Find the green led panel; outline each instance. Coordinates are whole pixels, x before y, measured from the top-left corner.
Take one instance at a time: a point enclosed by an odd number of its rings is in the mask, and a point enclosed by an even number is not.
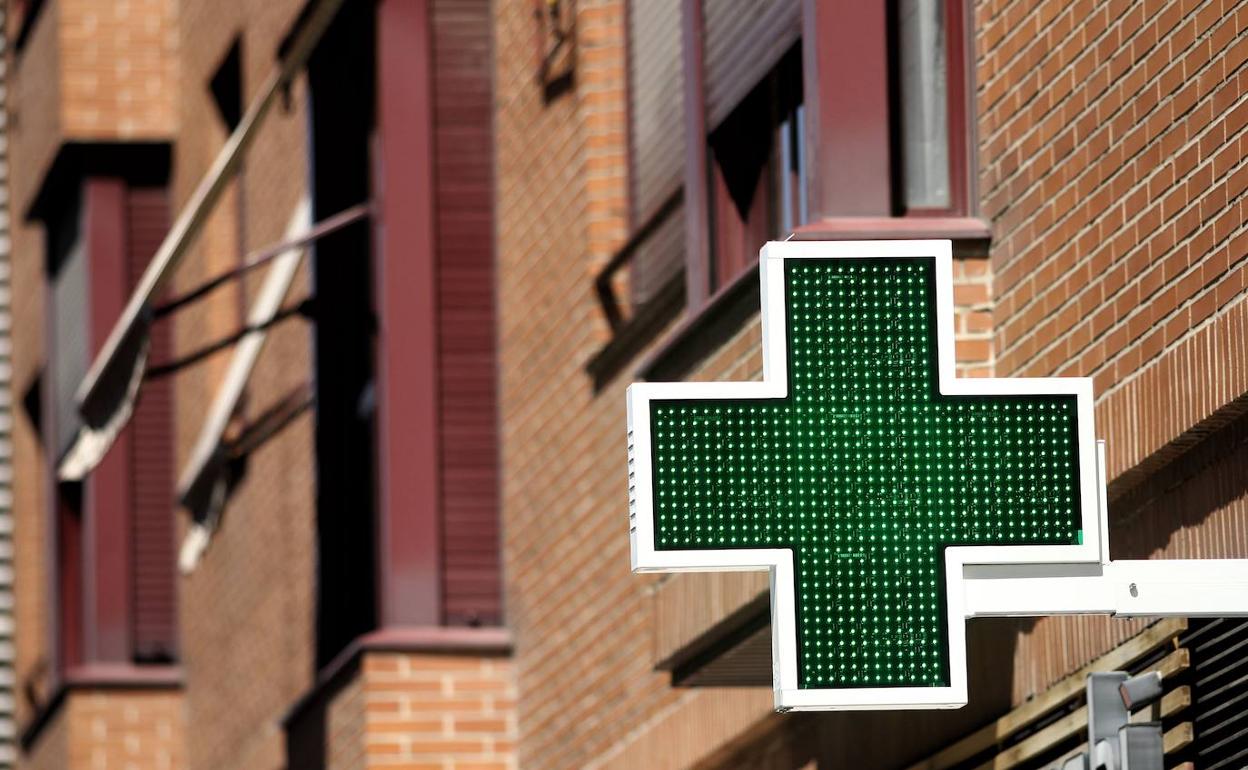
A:
[[[799,683],[804,689],[949,685],[943,549],[952,545],[1076,544],[1080,542],[1076,396],[942,396],[938,390],[934,261],[919,259],[806,259],[785,261],[788,397],[774,400],[655,400],[651,412],[656,550],[782,547],[795,551]]]

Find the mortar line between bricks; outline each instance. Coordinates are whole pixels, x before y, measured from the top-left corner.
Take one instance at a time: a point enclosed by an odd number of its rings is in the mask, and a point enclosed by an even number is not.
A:
[[[1111,132],[1105,150],[1084,165],[1080,173],[1046,198],[1048,206],[1064,193],[1073,190],[1095,170],[1098,163],[1112,152],[1114,147],[1120,145],[1131,132],[1144,126],[1148,118],[1174,101],[1181,88],[1158,100],[1151,110],[1133,122],[1132,129],[1115,140],[1112,136],[1112,121],[1133,103],[1125,97],[1121,106],[1099,123],[1099,128],[1075,147],[1086,147],[1093,136],[1101,131]],[[1081,202],[1093,196],[1105,187],[1155,143],[1159,143],[1172,130],[1177,129],[1181,121],[1207,101],[1211,101],[1220,87],[1232,82],[1233,78],[1227,77],[1210,88],[1209,92],[1179,116],[1171,116],[1170,129],[1159,134],[1121,162],[1116,168],[1116,173],[1108,175],[1084,195],[1079,196]],[[1054,223],[1032,237],[1015,256],[1002,262],[1000,272],[1004,272],[1026,258],[1031,250],[1037,248],[1043,237],[1057,229],[1065,219],[1055,219]],[[1043,186],[1044,181],[1057,171],[1059,165],[1055,164],[1047,172],[1042,174],[1016,195],[1011,200],[1019,201]],[[1035,155],[990,190],[984,193],[985,198],[1019,176],[1040,159],[1041,155]],[[1050,147],[1068,132],[1074,131],[1077,121],[1087,115],[1097,102],[1090,102],[1088,107],[1067,122],[1067,127],[1045,146]],[[1002,234],[1001,240],[1004,245],[1030,223],[1024,217],[1016,227]],[[1140,86],[1138,93],[1159,82],[1171,68],[1166,67]],[[1087,233],[1096,224],[1094,220],[1083,225],[1070,240]],[[1148,177],[1133,184],[1124,194],[1124,198],[1148,182]],[[1217,62],[1216,57],[1211,57],[1193,77],[1197,77]],[[1056,255],[1049,255],[1036,267],[1041,267],[1054,259]],[[1123,74],[1123,80],[1135,67],[1144,65],[1142,60]],[[1198,141],[1198,137],[1184,144],[1179,152]],[[1154,176],[1166,167],[1162,166],[1153,169],[1149,177]],[[1019,281],[1008,285],[1007,290],[1022,283],[1021,276]],[[1244,34],[1241,33],[1228,44],[1228,48]],[[1215,121],[1204,128],[1207,132]],[[1138,212],[1134,219],[1138,219],[1143,212]],[[1178,66],[1181,62],[1175,61],[1171,66]],[[1010,210],[1008,205],[1000,214]]]
[[[1078,259],[1071,267],[1071,271],[1075,271],[1087,263],[1092,261],[1092,258],[1105,248],[1111,248],[1113,237],[1120,233],[1128,231],[1128,228],[1136,224],[1147,212],[1152,210],[1152,205],[1149,206],[1132,217],[1102,240],[1102,247]],[[1157,229],[1148,234],[1150,235],[1163,232],[1165,227],[1172,227],[1177,220],[1187,213],[1200,205],[1204,199],[1204,196],[1192,198],[1181,208],[1171,216],[1158,225]],[[1036,293],[1026,302],[1016,308],[1011,314],[1016,318],[1020,316],[1047,296],[1047,292]],[[1087,286],[1083,287],[1079,294],[1068,297],[1059,305],[1050,309],[1050,314],[1056,313],[1078,301],[1078,298],[1082,297],[1083,292],[1090,291],[1092,287],[1097,286],[1099,282],[1095,282]],[[1221,181],[1217,185],[1228,185],[1230,179],[1234,174],[1234,172],[1241,170],[1248,162],[1248,156],[1242,156],[1236,164],[1221,174]],[[1204,231],[1210,222],[1202,219],[1202,226],[1185,236],[1182,241],[1177,241],[1171,248],[1171,254],[1179,247],[1185,245],[1200,233]],[[1001,348],[1001,353],[1005,354],[1012,351],[1029,338],[1036,332],[1034,328],[1030,333],[1024,334],[1013,341],[1007,343]],[[1144,240],[1136,243],[1132,250],[1119,257],[1119,259],[1108,264],[1111,270],[1127,260],[1133,251],[1146,245],[1148,240]],[[1202,134],[1195,137],[1180,149],[1178,152],[1182,152],[1190,149],[1193,145],[1197,145],[1202,138],[1208,131],[1212,131],[1217,122],[1213,122],[1206,127]],[[1213,155],[1195,167],[1182,179],[1187,180],[1197,173],[1202,168],[1213,162]],[[1035,275],[1036,272],[1041,270],[1051,263],[1057,257],[1055,255],[1042,262],[1031,271],[1027,273],[1028,277]],[[1147,180],[1143,180],[1138,182],[1128,190],[1124,198],[1128,197],[1133,192],[1139,190],[1143,185],[1147,185]],[[1237,107],[1248,101],[1248,90],[1235,103],[1232,107]],[[1111,297],[1116,297],[1134,282],[1128,281],[1114,293]],[[1079,235],[1084,235],[1094,226],[1093,223],[1089,223],[1085,227],[1081,228]],[[1181,186],[1181,180],[1177,180],[1166,190],[1176,190]],[[1228,137],[1228,141],[1223,141],[1222,149],[1226,149],[1231,143],[1232,137]],[[1228,197],[1226,211],[1233,206]],[[1243,129],[1236,137],[1242,137],[1245,135]],[[1118,321],[1111,329],[1116,328],[1121,321]],[[1071,242],[1075,242],[1078,236],[1071,238]],[[1015,287],[1022,285],[1022,281],[1016,283]],[[1007,290],[1001,294],[1002,297],[1011,290]],[[1154,205],[1159,205],[1160,201],[1154,201]],[[1212,190],[1218,186],[1215,185],[1207,190]],[[1138,312],[1138,307],[1132,312]],[[1219,244],[1225,241],[1218,241]],[[1167,282],[1165,286],[1170,286]],[[1182,275],[1186,275],[1185,271]]]
[[[1236,262],[1229,261],[1228,268],[1179,304],[1165,316],[1153,322],[1150,329],[1163,324],[1216,288],[1217,279],[1236,269]],[[1072,357],[1089,348],[1115,331],[1128,325],[1133,318],[1146,311],[1151,312],[1151,308],[1144,303],[1145,298],[1141,298],[1124,317],[1116,321],[1078,350],[1072,353]],[[1015,369],[1019,370],[1042,358],[1044,354],[1064,343],[1069,335],[1068,330],[1055,337],[1029,357],[1021,361]],[[1184,270],[1156,289],[1150,297],[1157,296],[1203,267],[1203,260],[1193,259]],[[1094,376],[1118,360],[1140,340],[1144,339],[1147,332],[1129,340],[1125,346],[1094,368],[1088,376]],[[1214,253],[1220,248],[1229,247],[1236,237],[1248,230],[1248,221],[1241,221],[1240,225],[1220,240],[1213,243],[1207,253]],[[1046,318],[1052,318],[1075,302],[1086,291],[1099,284],[1098,282],[1084,287],[1078,294],[1065,300],[1047,314]],[[1101,306],[1109,306],[1109,302],[1137,284],[1144,272],[1125,282],[1116,292],[1102,300]],[[1173,245],[1170,254],[1186,246],[1206,230],[1207,225],[1195,230]],[[1013,344],[1005,346],[1001,352],[1002,356],[1015,349],[1034,334],[1034,328],[1032,333],[1021,337]],[[1232,171],[1248,167],[1248,156],[1244,156]],[[1198,199],[1182,209],[1176,218],[1200,203]],[[1171,344],[1177,344],[1191,332],[1190,328]],[[1112,268],[1127,258],[1113,263]],[[1227,211],[1233,210],[1228,204]]]
[[[1134,121],[1129,130],[1118,139],[1119,143],[1154,116],[1156,112],[1168,106],[1180,95],[1187,85],[1194,83],[1199,76],[1221,60],[1216,56],[1211,56],[1197,71],[1186,74],[1179,88],[1159,99],[1150,111]],[[1110,128],[1109,123],[1133,104],[1130,100],[1150,87],[1159,85],[1159,81],[1181,64],[1183,60],[1173,60],[1170,65],[1160,69],[1155,77],[1143,83],[1137,92],[1129,95],[1115,111],[1099,122],[1106,131]],[[1171,116],[1169,122],[1172,128],[1177,127],[1178,121],[1193,113],[1224,86],[1233,83],[1238,75],[1233,73],[1218,80],[1209,87],[1208,92],[1178,116]],[[1119,169],[1127,169],[1129,163],[1135,162],[1141,153],[1170,133],[1165,131],[1143,146],[1140,151],[1124,159]],[[1036,159],[1032,158],[991,189],[995,191],[1012,181],[1035,163]],[[1059,189],[1056,194],[1063,193],[1082,180],[1094,168],[1092,164],[1086,164],[1082,173]],[[1052,173],[1044,173],[1015,197],[1025,196],[1044,184]],[[1072,126],[1066,130],[1072,130],[1076,120],[1084,118],[1097,103],[1093,103],[1068,123]],[[1243,35],[1244,30],[1240,30],[1228,43],[1226,48],[1212,53],[1220,53],[1234,46]],[[1202,41],[1206,41],[1213,35],[1214,27],[1207,31],[1187,50],[1191,50]],[[1026,255],[1029,246],[1024,246],[1023,251],[1003,266],[1008,267]],[[1011,230],[1002,239],[1007,241],[1015,236],[1025,223],[1019,226]],[[1095,159],[1100,160],[1114,146],[1114,139],[1109,139],[1110,147]],[[1116,173],[1093,188],[1094,192],[1102,187],[1104,183],[1117,177]],[[1141,65],[1137,64],[1123,74],[1123,79]],[[1086,145],[1090,139],[1085,139],[1080,146]],[[1064,130],[1054,141],[1066,134]],[[1154,174],[1161,169],[1154,169]]]

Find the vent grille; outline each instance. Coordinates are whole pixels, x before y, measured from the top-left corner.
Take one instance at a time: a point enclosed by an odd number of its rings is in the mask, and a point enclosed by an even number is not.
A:
[[[629,514],[630,534],[636,531],[637,500],[636,495],[636,467],[635,454],[634,431],[628,430],[628,470],[629,492]]]
[[[1238,770],[1248,765],[1248,619],[1203,619],[1192,621],[1190,631],[1181,638],[1181,644],[1191,650],[1192,666],[1187,673],[1187,684],[1191,687],[1192,705],[1188,718],[1192,724],[1193,741],[1175,757],[1189,761],[1202,770]]]

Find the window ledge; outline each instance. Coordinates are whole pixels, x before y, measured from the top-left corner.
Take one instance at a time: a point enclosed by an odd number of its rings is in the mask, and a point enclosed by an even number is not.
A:
[[[180,666],[173,664],[158,664],[144,665],[125,663],[95,663],[75,667],[66,672],[64,679],[45,702],[38,706],[28,725],[21,731],[20,744],[25,750],[33,746],[46,726],[50,724],[71,692],[81,690],[104,689],[157,690],[179,690],[183,685],[183,673]]]
[[[593,380],[595,393],[600,392],[627,365],[629,361],[661,334],[662,330],[679,316],[685,304],[685,273],[683,269],[662,287],[652,300],[637,310],[636,314],[620,327],[606,344],[592,356],[585,366],[585,370]]]
[[[759,310],[759,275],[757,269],[748,269],[709,298],[701,308],[687,315],[660,344],[638,367],[637,376],[648,381],[677,381],[683,379],[708,355],[721,347],[745,325]]]
[[[759,312],[759,292],[758,271],[751,268],[717,292],[698,310],[687,315],[641,364],[637,371],[638,377],[650,381],[677,381],[683,379],[702,361],[738,333],[744,325]],[[822,219],[800,227],[792,234],[795,240],[946,239],[954,241],[954,257],[985,257],[992,230],[987,222],[976,217],[855,217]]]
[[[350,643],[331,661],[319,671],[313,684],[288,710],[279,722],[287,729],[314,705],[336,692],[354,676],[365,654],[371,652],[413,652],[448,655],[465,655],[483,657],[507,657],[511,655],[513,644],[510,631],[501,627],[391,627],[364,634]]]
[[[960,241],[988,241],[991,237],[991,228],[989,223],[977,217],[844,217],[819,220],[797,228],[793,235],[795,240],[827,240],[926,239],[936,238]]]

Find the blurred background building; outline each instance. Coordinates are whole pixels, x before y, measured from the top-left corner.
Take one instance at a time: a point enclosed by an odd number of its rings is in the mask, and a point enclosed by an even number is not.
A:
[[[1228,620],[997,619],[970,624],[971,706],[951,713],[773,714],[766,575],[633,576],[629,571],[623,389],[633,380],[760,378],[756,251],[768,239],[950,238],[954,243],[959,375],[1094,377],[1099,435],[1107,439],[1114,557],[1248,557],[1248,211],[1248,3],[1217,0],[493,0],[11,0],[5,4],[8,197],[12,213],[12,275],[0,254],[0,301],[12,303],[11,399],[0,368],[1,464],[12,423],[16,674],[6,681],[7,474],[0,467],[0,745],[11,704],[19,767],[36,768],[900,768],[1045,768],[1087,740],[1083,679],[1090,670],[1163,671],[1167,695],[1140,717],[1163,721],[1167,767],[1213,770],[1248,764],[1248,625]]]

